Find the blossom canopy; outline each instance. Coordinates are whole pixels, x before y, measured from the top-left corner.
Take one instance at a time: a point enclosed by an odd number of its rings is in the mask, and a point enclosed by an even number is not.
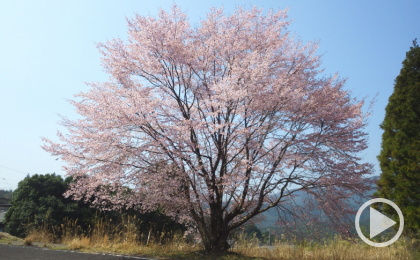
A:
[[[365,132],[366,116],[362,111],[363,100],[356,100],[343,88],[345,81],[335,76],[323,77],[316,43],[303,44],[287,31],[288,22],[286,11],[266,12],[256,8],[245,10],[240,8],[228,16],[220,9],[212,9],[199,26],[191,27],[186,15],[176,5],[169,11],[161,11],[157,17],[136,16],[128,21],[128,40],[115,39],[99,45],[104,67],[111,80],[103,83],[90,83],[90,90],[80,94],[71,102],[82,117],[78,120],[63,119],[62,124],[69,130],[67,134],[59,133],[60,142],[45,139],[44,149],[66,162],[65,171],[77,180],[66,194],[78,199],[90,200],[98,205],[117,207],[133,207],[145,212],[159,208],[180,222],[195,224],[207,250],[225,250],[227,238],[230,232],[266,210],[280,205],[296,191],[303,190],[314,193],[326,213],[333,214],[348,196],[366,190],[365,179],[372,169],[369,164],[361,163],[358,154],[366,148],[367,136]]]

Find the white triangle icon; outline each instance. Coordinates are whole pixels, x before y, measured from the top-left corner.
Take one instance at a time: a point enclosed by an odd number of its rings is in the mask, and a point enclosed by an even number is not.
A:
[[[392,226],[396,224],[396,222],[386,216],[378,211],[371,207],[370,208],[370,239],[381,233]]]

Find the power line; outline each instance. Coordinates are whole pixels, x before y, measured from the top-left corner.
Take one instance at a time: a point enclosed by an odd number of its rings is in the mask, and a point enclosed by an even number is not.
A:
[[[29,173],[20,170],[9,167],[2,165],[0,165],[0,167],[6,169],[21,173],[22,174],[26,175]]]

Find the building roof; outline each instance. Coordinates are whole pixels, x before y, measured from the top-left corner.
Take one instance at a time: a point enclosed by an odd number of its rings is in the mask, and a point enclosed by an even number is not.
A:
[[[0,204],[10,204],[11,200],[6,198],[0,198]]]

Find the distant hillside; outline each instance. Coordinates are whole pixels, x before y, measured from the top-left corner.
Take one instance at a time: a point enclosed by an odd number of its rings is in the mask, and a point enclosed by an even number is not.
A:
[[[277,209],[271,209],[263,214],[264,218],[261,222],[257,224],[261,231],[270,230],[275,233],[283,233],[282,222],[279,222],[279,217]],[[372,185],[372,189],[368,192],[363,197],[359,196],[352,197],[349,201],[349,206],[357,212],[361,205],[371,198],[371,197],[376,190],[376,185]],[[296,192],[296,196],[293,201],[301,208],[304,204],[304,200],[307,195],[304,192],[300,191]],[[369,218],[368,214],[363,213],[361,216],[360,222],[362,226],[368,227],[369,222]],[[289,220],[294,217],[286,211],[282,211],[282,220]],[[324,217],[320,212],[312,211],[311,214],[319,214],[320,219]],[[355,213],[347,217],[351,220],[355,220]],[[327,221],[324,225],[327,230],[330,226]],[[379,177],[373,177],[372,180],[376,181]]]
[[[0,198],[11,199],[12,197],[12,192],[13,194],[12,190],[4,190],[0,189]]]

